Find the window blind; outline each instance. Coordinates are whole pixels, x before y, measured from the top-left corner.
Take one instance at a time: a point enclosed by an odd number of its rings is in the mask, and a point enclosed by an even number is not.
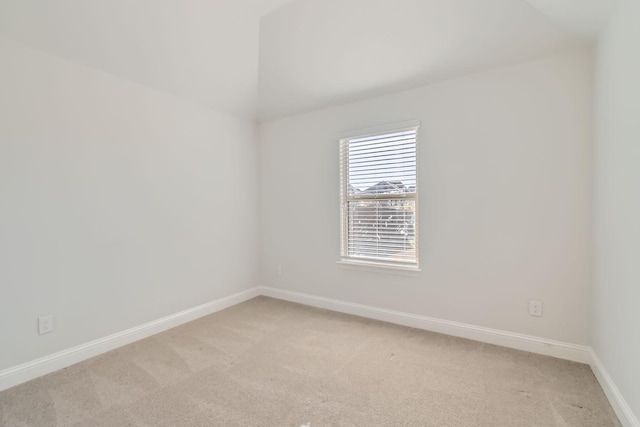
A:
[[[342,188],[342,257],[344,258],[390,264],[417,264],[416,213],[417,186],[416,173],[416,161],[417,127],[414,128],[341,140]]]

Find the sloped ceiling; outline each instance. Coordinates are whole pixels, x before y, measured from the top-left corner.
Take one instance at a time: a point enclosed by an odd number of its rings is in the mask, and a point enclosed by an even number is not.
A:
[[[259,21],[262,15],[283,4],[286,0],[0,0],[0,35],[28,46],[164,91],[193,100],[209,107],[252,118],[256,113],[259,31]]]
[[[551,21],[565,29],[588,39],[595,40],[607,21],[616,4],[616,0],[527,0],[532,6],[542,13],[548,16]]]
[[[413,87],[453,76],[539,57],[590,43],[610,0],[144,0],[0,0],[0,35],[28,46],[197,102],[206,106],[248,118],[270,119]]]
[[[525,0],[296,0],[264,17],[261,24],[259,108],[262,119],[269,119],[400,90],[406,89],[474,71],[515,63],[584,45],[588,40],[560,27]]]

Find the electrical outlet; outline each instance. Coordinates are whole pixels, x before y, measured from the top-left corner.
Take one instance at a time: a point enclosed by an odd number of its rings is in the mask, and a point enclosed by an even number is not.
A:
[[[542,315],[542,302],[538,300],[529,300],[529,314],[532,316],[536,316],[541,317]]]
[[[38,318],[38,323],[39,333],[40,335],[48,333],[53,331],[54,329],[54,324],[53,315],[49,315]]]

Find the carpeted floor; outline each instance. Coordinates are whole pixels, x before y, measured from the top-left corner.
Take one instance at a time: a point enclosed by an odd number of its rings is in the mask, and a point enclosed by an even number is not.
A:
[[[0,393],[0,426],[298,426],[309,423],[310,427],[339,426],[620,426],[589,366],[308,307],[262,297],[247,302]]]

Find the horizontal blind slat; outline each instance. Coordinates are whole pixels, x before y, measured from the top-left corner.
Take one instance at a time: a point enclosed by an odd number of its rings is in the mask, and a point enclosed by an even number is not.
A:
[[[353,199],[345,199],[344,213],[346,223],[344,241],[346,254],[351,257],[364,259],[416,263],[415,236],[416,142],[418,133],[414,129],[355,138],[347,140],[341,159],[345,172],[346,188]],[[385,194],[396,198],[385,199]]]

